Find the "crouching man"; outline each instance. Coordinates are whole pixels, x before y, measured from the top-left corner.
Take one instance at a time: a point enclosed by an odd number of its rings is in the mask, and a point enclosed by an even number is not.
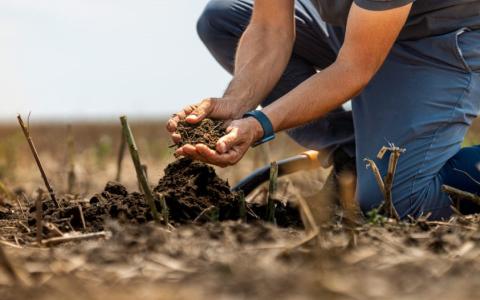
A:
[[[467,130],[480,110],[480,0],[423,1],[405,0],[380,1],[376,0],[211,0],[198,22],[198,34],[215,59],[234,76],[222,98],[210,98],[185,108],[169,121],[167,127],[175,141],[180,138],[174,132],[180,118],[195,124],[206,117],[231,121],[225,136],[219,140],[215,152],[204,145],[185,145],[177,150],[178,154],[220,166],[232,165],[238,162],[252,145],[271,140],[275,132],[286,131],[296,142],[310,149],[330,151],[335,165],[340,165],[349,159],[356,159],[357,185],[356,198],[364,212],[381,205],[383,197],[372,173],[365,168],[364,158],[374,158],[381,147],[390,142],[408,150],[400,158],[393,188],[394,205],[402,218],[430,213],[432,218],[445,218],[451,215],[451,200],[440,188],[445,184],[473,193],[480,193],[480,186],[471,179],[480,180],[480,146],[460,148]],[[383,177],[387,171],[388,159],[375,160]],[[466,213],[478,211],[477,207],[465,202],[460,209]],[[352,98],[352,111],[343,110],[342,105]],[[260,104],[263,110],[253,111]]]

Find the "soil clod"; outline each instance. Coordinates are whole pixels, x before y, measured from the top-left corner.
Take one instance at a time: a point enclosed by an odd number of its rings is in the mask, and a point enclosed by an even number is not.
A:
[[[153,191],[164,195],[166,203],[169,208],[171,219],[180,222],[192,221],[205,210],[212,206],[218,208],[218,216],[219,220],[238,219],[240,206],[239,195],[230,191],[230,187],[228,183],[217,176],[214,169],[206,164],[194,161],[188,158],[183,158],[168,165],[165,171],[165,176],[160,180],[158,185]]]

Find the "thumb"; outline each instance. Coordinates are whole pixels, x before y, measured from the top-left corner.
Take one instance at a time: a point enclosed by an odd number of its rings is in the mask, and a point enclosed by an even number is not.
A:
[[[227,153],[231,148],[239,142],[238,129],[239,128],[232,128],[227,135],[226,135],[219,139],[216,145],[216,150],[221,154]]]
[[[194,124],[199,122],[201,121],[209,115],[213,110],[216,103],[216,100],[212,98],[207,98],[209,99],[202,100],[196,107],[185,119],[188,123]]]

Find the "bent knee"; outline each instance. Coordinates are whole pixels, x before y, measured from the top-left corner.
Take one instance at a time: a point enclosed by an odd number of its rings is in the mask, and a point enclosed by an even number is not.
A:
[[[200,16],[197,22],[197,33],[202,41],[205,43],[210,43],[220,31],[221,26],[216,26],[223,20],[227,19],[232,10],[232,6],[236,0],[210,0]]]

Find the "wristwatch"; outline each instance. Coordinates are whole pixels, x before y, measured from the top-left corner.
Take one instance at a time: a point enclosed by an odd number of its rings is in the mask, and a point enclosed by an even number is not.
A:
[[[254,110],[246,113],[243,116],[243,118],[252,117],[256,119],[261,125],[264,133],[262,139],[261,139],[253,144],[252,147],[255,147],[261,144],[265,143],[274,139],[275,137],[274,129],[272,124],[268,118],[262,111],[258,110]]]

